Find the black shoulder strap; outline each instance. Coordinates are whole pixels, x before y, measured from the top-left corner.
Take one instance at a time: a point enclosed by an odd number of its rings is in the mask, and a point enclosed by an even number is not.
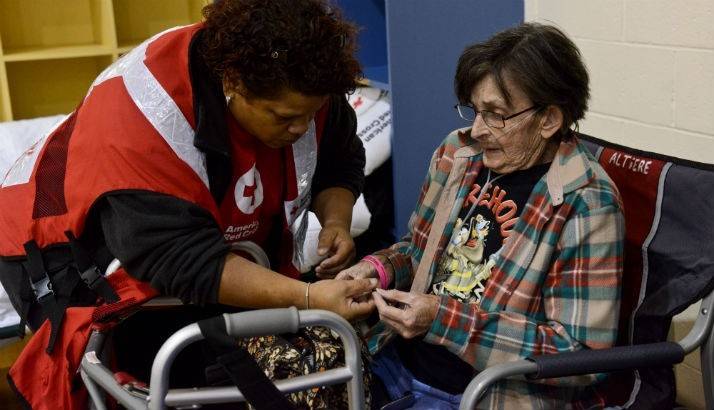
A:
[[[34,240],[30,240],[23,245],[27,255],[30,279],[30,284],[37,301],[41,306],[42,310],[49,320],[51,327],[50,338],[46,350],[48,354],[52,353],[54,345],[64,317],[64,307],[59,304],[52,288],[52,284],[47,273],[43,259],[39,248]]]
[[[114,303],[119,301],[119,297],[91,258],[88,253],[75,237],[71,231],[66,231],[65,234],[68,238],[71,251],[80,276],[82,280],[90,289],[103,298],[106,303]]]
[[[234,338],[228,336],[222,315],[207,319],[197,322],[209,346],[216,353],[218,363],[228,375],[250,404],[257,410],[284,410],[294,409],[294,407],[266,376],[249,353],[243,348],[239,347]]]

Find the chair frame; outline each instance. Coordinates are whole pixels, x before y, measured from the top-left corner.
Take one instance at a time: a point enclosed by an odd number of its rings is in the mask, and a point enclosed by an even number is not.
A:
[[[714,359],[714,289],[703,300],[692,330],[678,343],[687,355],[699,347],[701,355],[701,366],[706,408],[714,408],[714,370],[711,365]],[[505,363],[490,367],[479,373],[470,383],[463,394],[459,409],[464,410],[474,409],[478,402],[492,385],[501,380],[514,376],[534,378],[538,373],[544,369],[535,362],[530,360],[520,360],[512,362]],[[627,370],[627,367],[618,368],[618,364],[611,361],[608,353],[614,349],[624,349],[620,347],[611,349],[604,349],[590,352],[595,356],[601,355],[604,359],[602,364],[607,365],[610,370]],[[641,362],[639,367],[649,367],[660,366],[664,364],[657,356]],[[630,351],[634,352],[649,345],[636,345],[624,347]],[[557,356],[565,358],[578,352],[561,353]],[[598,368],[594,368],[588,373],[599,373]],[[678,362],[665,363],[674,364]]]

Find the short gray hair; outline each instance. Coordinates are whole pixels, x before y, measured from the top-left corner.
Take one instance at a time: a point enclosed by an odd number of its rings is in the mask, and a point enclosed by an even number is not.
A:
[[[589,77],[578,47],[560,30],[552,26],[536,23],[524,23],[518,26],[499,32],[484,42],[468,46],[460,56],[454,81],[455,93],[460,103],[468,103],[474,87],[487,74],[493,75],[498,88],[509,104],[511,97],[506,89],[504,77],[508,76],[536,105],[543,107],[550,105],[558,106],[564,115],[563,125],[560,131],[560,136],[565,139],[571,138],[570,128],[583,118],[586,111],[589,98]]]

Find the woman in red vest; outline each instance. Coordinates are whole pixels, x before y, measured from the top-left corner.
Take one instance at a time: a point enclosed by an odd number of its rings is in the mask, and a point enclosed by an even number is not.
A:
[[[323,0],[223,0],[204,7],[205,22],[160,32],[114,63],[96,79],[81,104],[67,119],[18,159],[0,186],[0,278],[20,315],[37,332],[9,374],[14,384],[31,407],[71,408],[79,402],[68,395],[90,330],[104,314],[128,308],[161,293],[200,306],[218,304],[247,308],[288,307],[328,309],[352,320],[373,311],[373,302],[360,297],[375,288],[376,280],[346,281],[324,280],[308,285],[298,279],[308,209],[314,211],[322,224],[318,250],[325,258],[315,271],[326,278],[346,266],[354,255],[354,244],[349,233],[352,207],[363,186],[364,149],[355,134],[356,118],[345,97],[362,71],[355,57],[355,29]],[[231,243],[250,241],[264,249],[271,264],[269,269],[230,251]],[[116,257],[123,268],[106,279],[99,273]],[[94,306],[100,303],[120,303],[111,309],[66,309],[70,306]],[[38,369],[46,382],[37,381]]]

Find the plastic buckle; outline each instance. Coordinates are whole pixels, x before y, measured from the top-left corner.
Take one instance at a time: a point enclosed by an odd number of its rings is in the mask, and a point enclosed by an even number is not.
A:
[[[81,273],[80,276],[82,280],[89,288],[94,289],[96,282],[102,277],[102,273],[96,265],[94,265]]]
[[[49,279],[49,278],[46,272],[43,279],[36,282],[30,281],[31,287],[35,295],[36,300],[40,300],[46,296],[54,294],[52,288],[52,284]]]

